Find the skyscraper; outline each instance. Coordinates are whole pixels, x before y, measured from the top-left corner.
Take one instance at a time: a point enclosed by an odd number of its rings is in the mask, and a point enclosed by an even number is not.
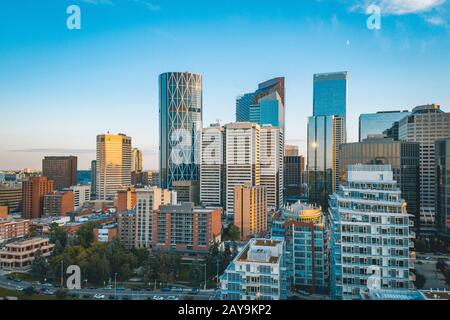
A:
[[[299,155],[297,146],[285,145],[284,160],[284,193],[285,199],[289,201],[290,198],[298,198],[302,193],[302,189],[303,179],[305,167],[305,161],[304,157]]]
[[[314,116],[308,118],[308,143],[307,147],[308,153],[308,163],[307,167],[308,175],[308,198],[311,203],[320,205],[325,210],[328,205],[328,196],[338,189],[339,181],[339,146],[345,142],[344,124],[345,120],[342,116]]]
[[[132,165],[132,172],[137,172],[135,173],[142,172],[143,168],[143,156],[142,151],[137,148],[134,148],[132,152],[133,152],[132,159],[133,160]]]
[[[54,189],[53,181],[46,178],[48,177],[30,177],[29,180],[22,183],[22,192],[23,214],[23,218],[30,219],[34,219],[42,217],[43,213],[44,203],[44,196],[52,192]]]
[[[376,135],[383,134],[387,130],[391,129],[395,123],[399,121],[406,116],[407,116],[411,113],[406,110],[404,111],[383,111],[375,113],[365,114],[361,114],[359,118],[359,142],[361,142],[365,139],[370,135]]]
[[[97,199],[103,200],[110,199],[114,199],[118,191],[131,186],[132,153],[132,139],[124,134],[114,135],[108,133],[97,136],[96,184],[96,191]]]
[[[260,125],[270,125],[284,129],[285,117],[285,81],[284,77],[278,77],[259,84],[258,88],[255,92],[245,94],[237,98],[236,105],[236,122],[254,122]]]
[[[345,119],[348,100],[348,95],[347,91],[348,87],[348,72],[337,72],[333,73],[314,74],[313,97],[313,116],[339,116]]]
[[[43,175],[49,179],[54,181],[54,188],[58,190],[72,186],[77,184],[77,157],[73,156],[53,156],[51,157],[45,157],[42,162],[42,167]]]
[[[205,205],[212,206],[218,206],[225,207],[225,186],[226,188],[225,179],[225,129],[218,124],[214,124],[207,128],[203,129],[202,134],[202,139],[200,173],[200,202]]]
[[[271,209],[276,210],[283,205],[284,198],[284,185],[283,181],[284,163],[283,159],[284,151],[284,137],[282,129],[268,125],[262,125],[260,133],[260,185],[266,188],[267,198],[267,206]]]
[[[331,251],[330,259],[331,265],[331,295],[333,299],[360,299],[360,294],[371,289],[383,289],[408,290],[413,288],[412,280],[413,254],[411,247],[413,235],[409,230],[410,224],[405,202],[401,197],[401,192],[393,178],[393,174],[390,165],[348,165],[346,183],[339,187],[339,191],[331,196],[329,214],[331,223],[330,227]]]
[[[436,196],[437,194],[436,205],[436,224],[438,233],[445,237],[450,238],[450,136],[449,138],[437,140],[436,145],[436,183],[437,189]]]
[[[167,188],[172,189],[172,181],[199,181],[199,175],[200,149],[200,144],[202,125],[202,75],[185,72],[171,72],[159,75],[159,100],[160,104],[159,108],[160,120],[160,184],[162,188]]]
[[[420,143],[420,205],[421,231],[435,231],[435,215],[436,193],[435,154],[435,144],[436,140],[449,137],[450,135],[450,113],[444,113],[437,104],[432,104],[417,107],[413,109],[412,114],[402,119],[399,123],[399,138],[402,140]]]
[[[361,164],[378,164],[391,165],[393,173],[394,180],[396,180],[402,192],[402,196],[405,200],[407,204],[407,212],[414,216],[415,231],[420,228],[420,197],[419,174],[420,160],[419,143],[403,141],[395,141],[389,138],[370,138],[363,141],[364,142],[342,144],[340,151],[340,171],[341,169],[340,179],[342,183],[346,181],[346,170],[348,165]]]
[[[243,122],[238,122],[225,125],[226,131],[226,210],[228,215],[234,214],[234,190],[235,186],[249,183],[253,186],[258,186],[260,182],[260,127],[257,123]]]

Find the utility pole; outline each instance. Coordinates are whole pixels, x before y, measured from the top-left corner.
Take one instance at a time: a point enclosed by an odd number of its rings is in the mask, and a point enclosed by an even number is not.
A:
[[[117,273],[115,273],[115,299],[117,299]]]
[[[204,285],[204,289],[206,292],[207,284],[206,286],[207,281],[206,268],[207,266],[205,262],[204,267],[204,280],[205,280]]]
[[[64,262],[62,258],[61,263],[61,273],[60,286],[62,290],[63,287],[64,275],[63,271],[64,267]]]

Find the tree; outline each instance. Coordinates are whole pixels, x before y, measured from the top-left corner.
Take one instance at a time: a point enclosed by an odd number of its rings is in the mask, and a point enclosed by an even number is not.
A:
[[[236,225],[232,224],[225,230],[224,235],[224,241],[228,241],[233,240],[231,241],[236,241],[240,240],[240,231],[238,227]]]
[[[99,226],[99,222],[90,222],[83,224],[80,228],[77,233],[80,245],[86,248],[90,247],[92,244],[94,240],[93,230]]]
[[[415,285],[417,289],[422,289],[424,286],[426,282],[426,278],[421,274],[416,272],[416,278]]]
[[[35,291],[34,287],[30,286],[30,287],[25,288],[23,292],[26,296],[33,296],[31,295],[35,294],[36,291]]]
[[[39,249],[35,252],[34,259],[34,260],[31,266],[31,274],[36,277],[43,278],[46,276],[49,268],[49,265],[46,259],[42,254],[41,250]]]
[[[202,280],[202,269],[197,259],[195,261],[191,263],[189,271],[189,279],[192,287],[198,287],[200,284]]]
[[[62,248],[65,248],[68,242],[68,236],[67,234],[62,227],[60,227],[57,223],[53,223],[50,225],[49,232],[49,238],[50,242],[56,244],[58,241]],[[60,254],[58,253],[53,253],[56,254]]]
[[[56,297],[61,300],[66,299],[67,297],[68,292],[67,289],[57,289],[55,293]]]

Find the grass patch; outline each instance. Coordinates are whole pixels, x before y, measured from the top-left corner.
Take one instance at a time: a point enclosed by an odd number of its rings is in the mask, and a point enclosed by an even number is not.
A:
[[[21,292],[13,290],[6,289],[4,288],[0,288],[0,297],[8,297],[6,296],[16,297],[20,300],[57,300],[57,298],[53,296],[48,296],[36,294],[31,295],[33,296],[28,296]]]

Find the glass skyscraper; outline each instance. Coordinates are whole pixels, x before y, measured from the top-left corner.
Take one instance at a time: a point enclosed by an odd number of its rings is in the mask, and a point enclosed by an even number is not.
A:
[[[410,112],[406,111],[384,111],[375,113],[365,114],[361,114],[359,118],[359,142],[361,142],[365,139],[370,135],[381,135],[387,130],[391,129],[395,123],[399,121],[406,116],[410,115]]]
[[[348,98],[347,92],[348,84],[348,72],[338,72],[334,73],[314,74],[313,103],[313,116],[329,116],[334,115],[343,117],[345,120]]]
[[[173,181],[199,181],[200,144],[202,125],[202,75],[185,72],[171,72],[162,74],[159,76],[159,98],[160,104],[159,108],[160,118],[160,184],[162,188],[172,189],[172,185]]]

